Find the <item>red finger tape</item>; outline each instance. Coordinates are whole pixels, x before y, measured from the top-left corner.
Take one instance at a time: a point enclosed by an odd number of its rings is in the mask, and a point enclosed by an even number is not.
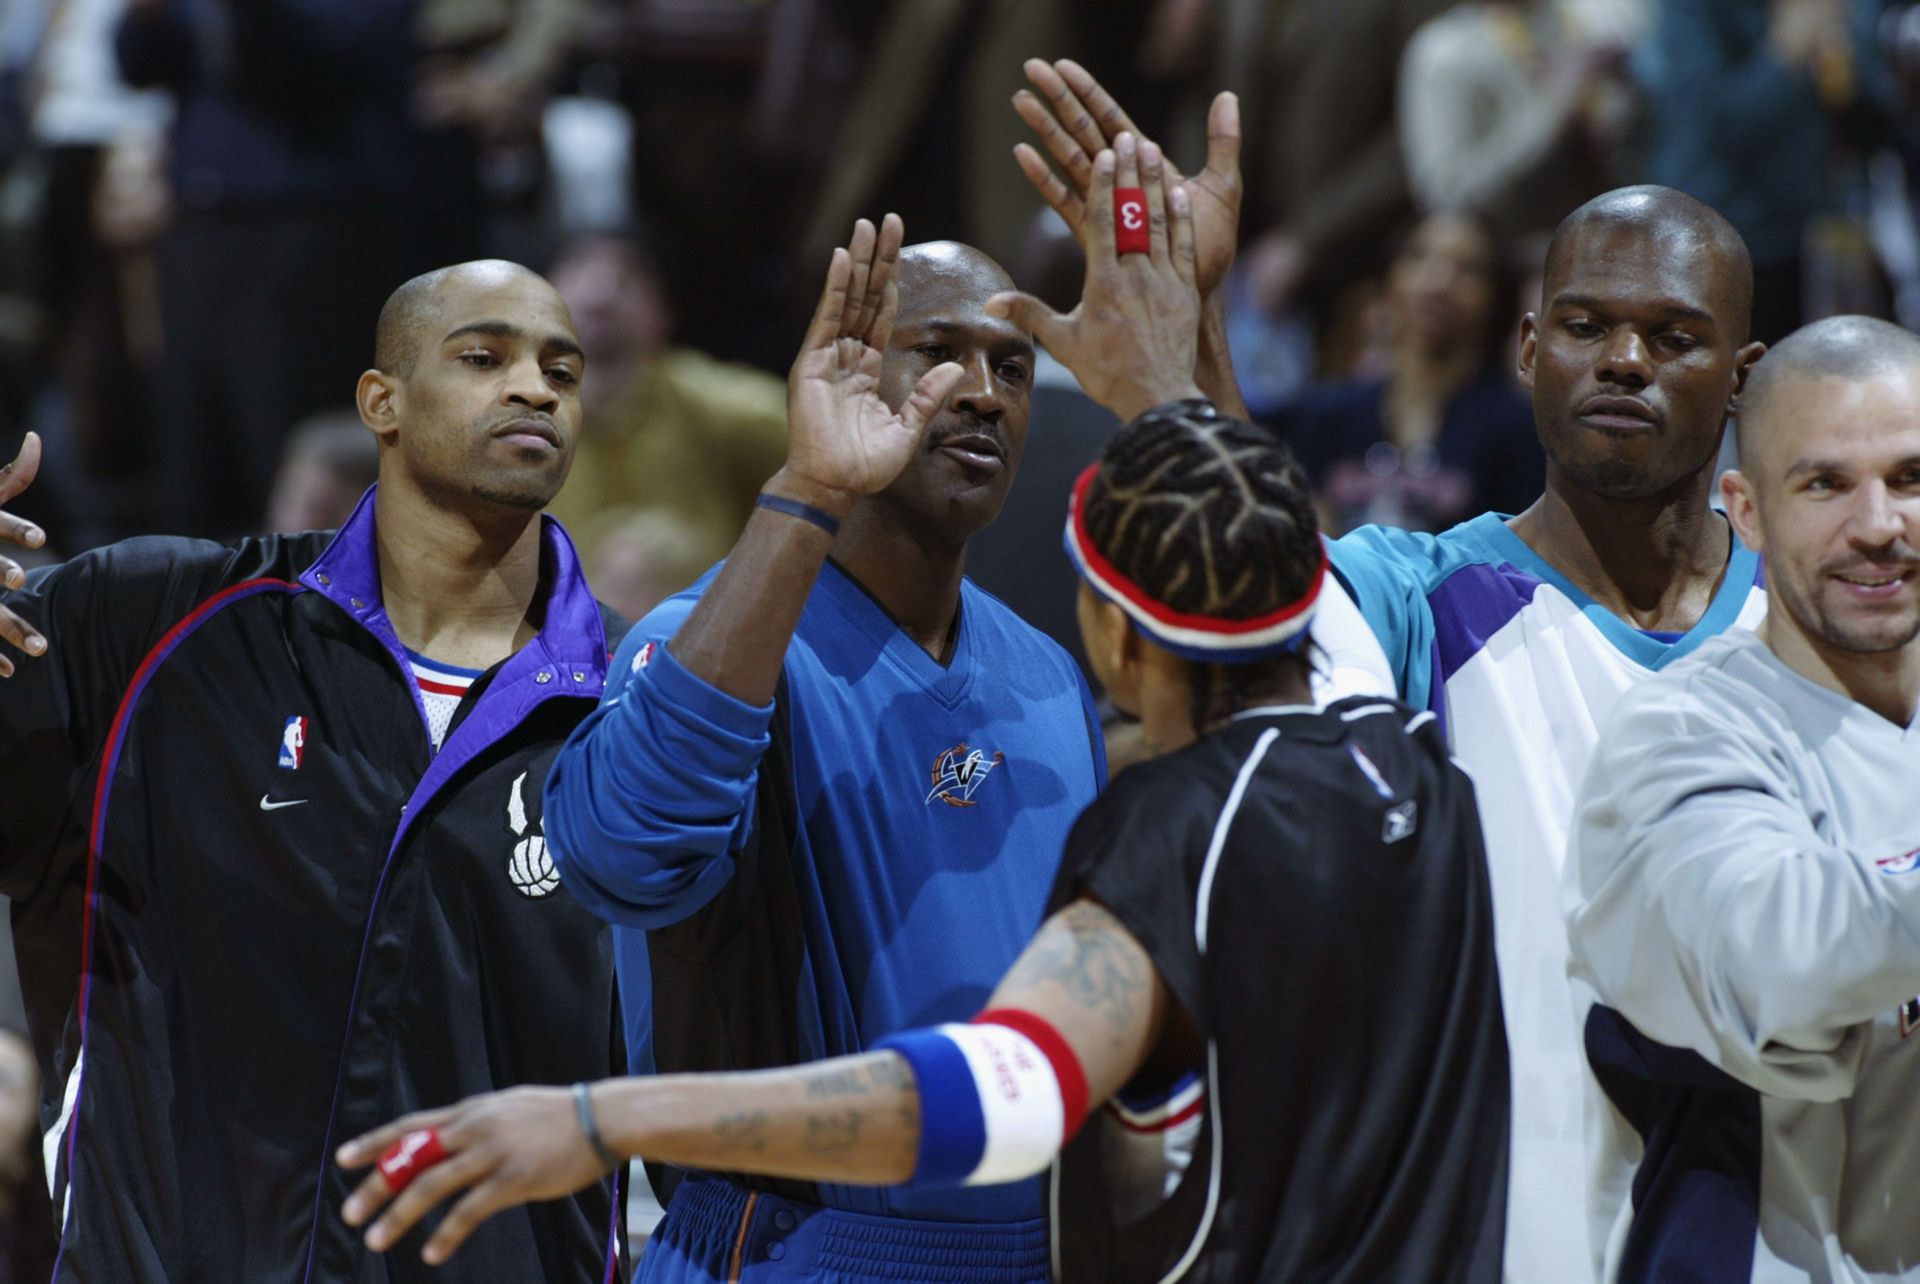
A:
[[[422,1172],[445,1159],[448,1154],[439,1137],[437,1129],[427,1128],[406,1134],[380,1157],[376,1166],[392,1193],[397,1195]]]
[[[1116,252],[1120,254],[1135,253],[1146,253],[1150,251],[1150,225],[1144,188],[1116,188],[1114,194],[1114,223]]]

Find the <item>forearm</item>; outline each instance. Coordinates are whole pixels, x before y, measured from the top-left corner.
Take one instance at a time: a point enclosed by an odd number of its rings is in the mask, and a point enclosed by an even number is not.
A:
[[[1199,338],[1194,379],[1200,390],[1224,414],[1245,420],[1250,416],[1237,382],[1227,338],[1225,284],[1213,290],[1203,299],[1199,327]]]
[[[913,1175],[920,1138],[920,1098],[905,1059],[890,1051],[846,1057],[788,1069],[738,1074],[632,1078],[596,1086],[594,1106],[607,1142],[617,1153],[693,1168],[856,1185],[903,1183]]]
[[[719,690],[752,705],[766,705],[774,696],[791,637],[834,539],[827,530],[790,514],[756,508],[725,564],[668,645],[681,666]],[[797,480],[783,469],[768,482],[765,491],[807,504],[837,521],[847,515],[851,500]]]

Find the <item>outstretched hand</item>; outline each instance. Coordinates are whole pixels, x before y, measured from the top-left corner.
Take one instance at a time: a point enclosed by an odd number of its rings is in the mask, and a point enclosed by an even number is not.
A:
[[[41,529],[24,519],[5,512],[4,505],[27,488],[37,475],[41,454],[41,443],[38,434],[29,431],[15,459],[0,468],[0,539],[29,548],[39,548],[45,544],[45,534]],[[44,655],[47,643],[25,620],[0,604],[0,638],[32,656]],[[17,589],[25,586],[26,576],[23,568],[10,559],[0,555],[0,588]],[[0,677],[10,677],[15,671],[14,661],[0,649]]]
[[[917,448],[923,427],[942,405],[964,373],[956,363],[942,363],[926,373],[896,412],[880,393],[882,362],[898,310],[897,263],[904,232],[900,218],[888,213],[877,231],[867,219],[858,220],[848,247],[834,250],[826,285],[801,350],[789,374],[788,407],[789,452],[787,462],[775,480],[775,489],[799,491],[793,496],[842,517],[857,499],[882,490],[898,476]]]
[[[1194,382],[1200,308],[1192,202],[1184,185],[1168,185],[1165,163],[1156,144],[1136,144],[1133,134],[1121,133],[1116,150],[1101,150],[1092,161],[1085,213],[1087,266],[1082,298],[1072,312],[1060,315],[1032,295],[1000,293],[988,301],[988,310],[1032,332],[1073,373],[1086,393],[1126,421],[1163,402],[1202,395]],[[1118,253],[1115,236],[1115,189],[1142,188],[1150,240],[1147,252]]]
[[[1028,179],[1088,249],[1091,232],[1088,216],[1096,155],[1116,145],[1122,134],[1144,137],[1118,102],[1079,63],[1064,59],[1053,63],[1031,58],[1023,68],[1034,90],[1023,89],[1014,94],[1013,105],[1067,177],[1059,177],[1031,144],[1017,144],[1014,155]],[[1194,223],[1197,282],[1203,295],[1217,288],[1235,259],[1243,186],[1240,170],[1241,128],[1237,97],[1228,91],[1215,97],[1208,116],[1208,148],[1205,169],[1189,179],[1170,162],[1164,162],[1168,182],[1186,194]]]
[[[380,1214],[365,1236],[369,1248],[386,1251],[436,1206],[460,1196],[426,1242],[421,1255],[430,1265],[444,1262],[489,1215],[526,1202],[564,1197],[603,1179],[607,1175],[581,1131],[571,1092],[564,1088],[524,1087],[472,1098],[456,1106],[409,1115],[341,1146],[335,1157],[345,1169],[370,1167],[392,1146],[411,1133],[435,1128],[447,1157],[424,1169],[396,1195],[377,1167],[360,1183],[343,1206],[342,1216],[349,1226],[361,1226]]]

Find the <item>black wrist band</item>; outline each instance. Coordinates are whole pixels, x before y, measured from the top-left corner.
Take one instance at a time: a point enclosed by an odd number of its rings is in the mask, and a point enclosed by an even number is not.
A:
[[[572,1086],[578,1119],[582,1133],[603,1168],[611,1171],[621,1167],[622,1159],[608,1148],[598,1128],[590,1097],[589,1083],[581,1082]]]
[[[833,536],[837,535],[840,525],[839,521],[829,514],[802,502],[763,492],[756,497],[755,506],[772,510],[804,520]]]

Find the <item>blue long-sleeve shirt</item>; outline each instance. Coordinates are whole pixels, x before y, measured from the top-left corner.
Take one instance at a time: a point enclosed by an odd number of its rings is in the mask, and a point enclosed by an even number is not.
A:
[[[547,780],[546,830],[566,887],[621,928],[616,945],[632,1064],[639,1071],[747,1068],[859,1052],[898,1029],[972,1017],[1037,928],[1072,822],[1104,781],[1104,751],[1084,680],[1066,653],[970,582],[963,584],[956,650],[944,668],[909,638],[856,582],[832,564],[822,571],[793,637],[775,703],[753,707],[709,685],[674,660],[667,645],[708,581],[661,605],[632,631],[615,660],[606,698],[561,753]],[[1011,1221],[1039,1215],[1038,1185],[961,1190],[820,1189],[823,1203],[866,1213],[972,1221]]]

